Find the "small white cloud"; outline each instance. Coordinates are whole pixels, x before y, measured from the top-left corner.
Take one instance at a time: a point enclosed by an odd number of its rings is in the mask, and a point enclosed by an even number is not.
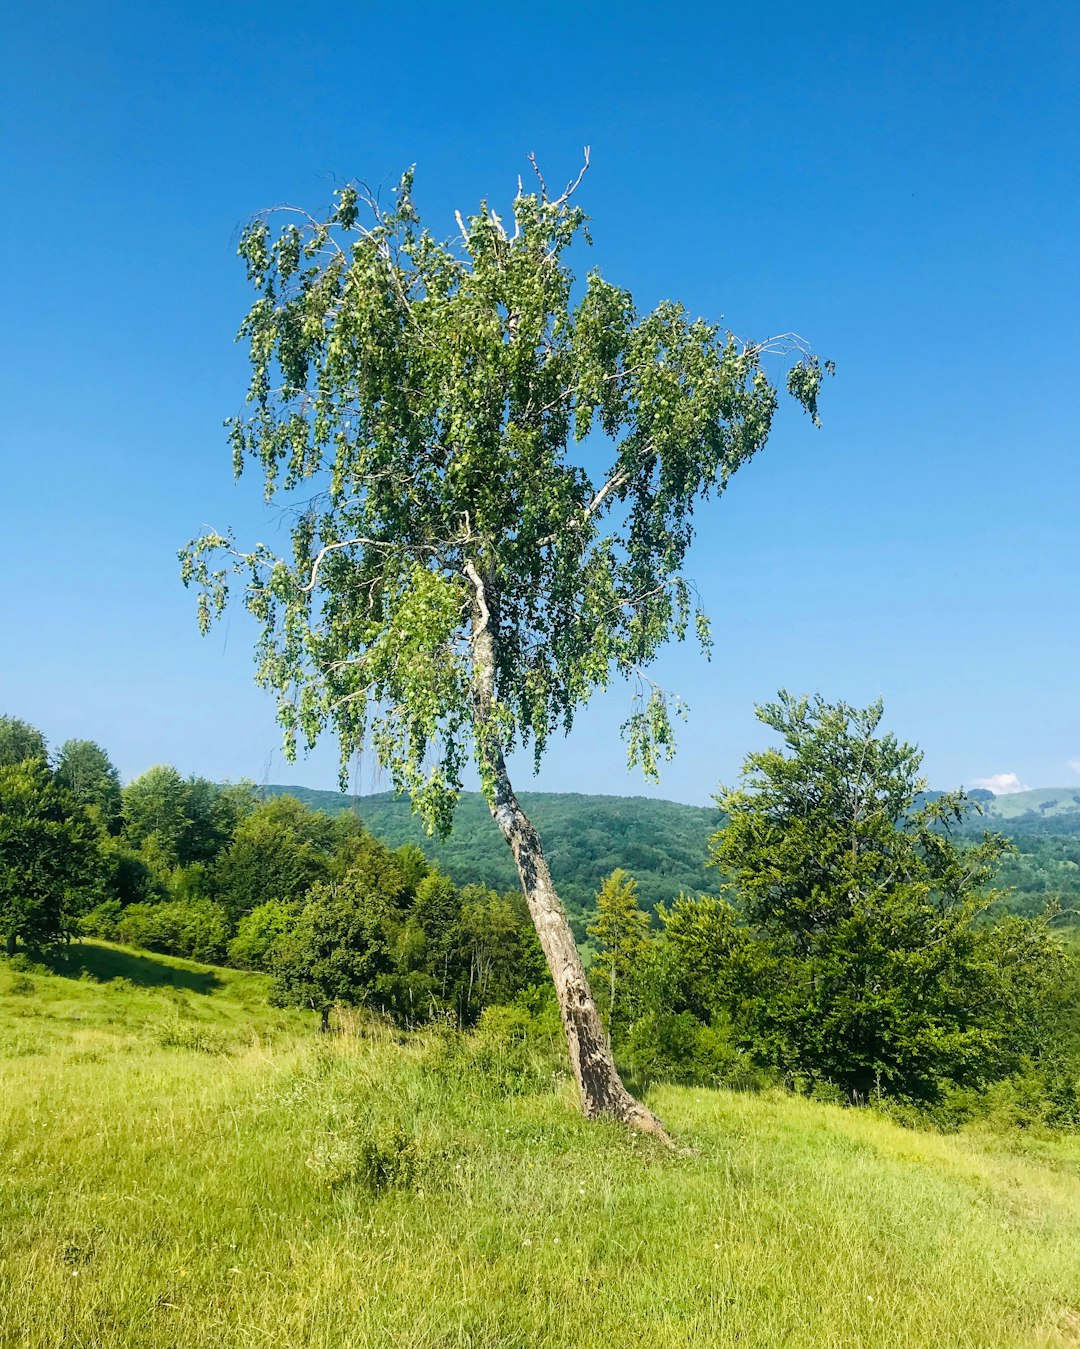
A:
[[[972,787],[987,789],[997,795],[1029,791],[1030,789],[1026,784],[1022,783],[1017,774],[1013,773],[999,773],[983,778],[973,779],[970,784]]]

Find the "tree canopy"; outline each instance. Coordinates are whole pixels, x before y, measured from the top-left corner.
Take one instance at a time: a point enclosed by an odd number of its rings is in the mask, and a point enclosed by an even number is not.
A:
[[[642,959],[646,951],[649,937],[649,919],[639,906],[636,880],[623,869],[617,868],[605,879],[596,895],[596,918],[586,931],[599,948],[590,971],[594,981],[602,991],[601,1005],[605,1013],[610,1034],[615,1035],[617,1025],[630,1019],[632,1012],[632,978],[635,967]]]
[[[18,718],[7,715],[0,715],[0,766],[17,764],[28,759],[47,760],[48,754],[45,737],[37,728]]]
[[[10,955],[18,939],[33,947],[47,946],[72,934],[77,916],[86,910],[102,875],[97,828],[84,810],[67,791],[57,785],[42,758],[33,758],[0,766],[0,930]]]
[[[941,1079],[976,1082],[1000,1072],[1004,1027],[992,1009],[1001,992],[995,959],[976,920],[995,898],[990,883],[1007,841],[993,833],[966,845],[950,832],[972,807],[961,791],[926,797],[919,750],[880,730],[881,701],[864,709],[781,694],[777,702],[758,708],[758,718],[781,738],[781,745],[748,755],[739,789],[722,791],[716,800],[728,818],[713,840],[712,855],[744,925],[737,927],[718,913],[732,1015],[750,1026],[756,1049],[781,1069],[823,1079],[863,1097],[876,1088],[906,1095],[934,1095]],[[684,912],[681,926],[694,932]]]
[[[184,580],[199,583],[204,624],[227,600],[227,571],[213,569],[213,555],[224,549],[248,575],[245,603],[262,625],[259,678],[278,693],[288,746],[334,724],[344,762],[370,735],[380,761],[431,824],[446,828],[476,731],[471,642],[477,578],[499,635],[489,718],[504,751],[530,743],[538,757],[555,730],[570,730],[577,707],[616,674],[639,678],[665,640],[685,633],[695,605],[681,570],[699,501],[718,492],[767,439],[778,398],[761,364],[768,351],[805,350],[796,337],[745,343],[669,301],[642,315],[628,292],[593,271],[575,291],[570,246],[588,238],[585,214],[570,198],[518,191],[508,226],[486,202],[445,242],[420,226],[409,172],[388,209],[354,187],[343,188],[325,221],[297,212],[259,217],[245,231],[239,248],[258,296],[240,331],[250,347],[252,414],[229,421],[236,473],[252,458],[263,468],[266,496],[291,502],[303,488],[287,557],[262,544],[246,551],[214,532],[182,551]],[[627,722],[630,757],[651,774],[672,739],[668,702],[655,688]],[[814,418],[824,366],[805,352],[790,371],[787,386]],[[585,466],[600,453],[571,454],[587,440],[611,445],[607,471],[595,479]],[[697,631],[708,642],[707,621],[698,609]]]
[[[122,807],[121,785],[118,771],[103,748],[94,742],[86,739],[70,739],[60,746],[55,771],[58,784],[70,791],[81,804],[96,807],[100,812],[103,824],[111,831],[119,827]]]

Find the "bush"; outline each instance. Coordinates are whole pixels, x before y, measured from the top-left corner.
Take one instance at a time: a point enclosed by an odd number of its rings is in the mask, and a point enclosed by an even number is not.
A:
[[[240,920],[235,936],[229,944],[228,951],[230,962],[244,969],[270,971],[273,967],[273,954],[277,942],[295,926],[299,911],[299,906],[278,901],[270,901],[254,908]]]
[[[494,1005],[483,1009],[472,1033],[465,1037],[465,1071],[476,1075],[478,1088],[486,1095],[501,1097],[534,1094],[549,1090],[564,1067],[560,1038],[553,1037],[548,1017],[538,1017],[520,1005]]]
[[[724,1030],[703,1023],[690,1012],[651,1011],[640,1017],[631,1028],[626,1039],[625,1055],[632,1068],[634,1077],[643,1083],[662,1082],[753,1090],[769,1085],[772,1078],[734,1044]]]
[[[7,959],[7,966],[10,971],[25,974],[35,973],[42,974],[49,973],[48,969],[39,962],[34,960],[27,953],[19,952]]]
[[[208,900],[174,901],[151,905],[137,904],[128,906],[116,921],[113,930],[113,939],[126,944],[165,954],[186,957],[210,963],[222,963],[227,956],[228,924],[224,908]]]
[[[407,1188],[415,1186],[423,1159],[415,1137],[393,1122],[382,1122],[378,1124],[353,1124],[329,1134],[324,1144],[314,1150],[307,1160],[307,1165],[323,1185],[333,1188],[349,1185],[361,1185],[376,1194],[391,1188]]]
[[[179,1017],[161,1024],[157,1029],[156,1038],[163,1047],[185,1049],[201,1053],[215,1055],[228,1054],[234,1047],[234,1043],[227,1033],[219,1028]]]
[[[124,906],[119,899],[110,899],[99,904],[78,921],[78,935],[106,940],[116,940],[116,932],[117,924],[124,912]]]

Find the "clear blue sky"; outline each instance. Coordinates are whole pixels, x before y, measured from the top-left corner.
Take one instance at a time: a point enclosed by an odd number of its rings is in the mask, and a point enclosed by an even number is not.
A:
[[[221,422],[241,405],[246,367],[232,337],[248,301],[235,235],[248,215],[282,200],[321,209],[340,177],[389,182],[415,162],[419,207],[436,226],[486,194],[505,203],[531,149],[554,180],[570,177],[587,142],[594,160],[580,200],[594,218],[593,262],[647,305],[669,295],[749,338],[794,328],[837,363],[820,430],[785,412],[770,445],[707,516],[690,568],[713,614],[718,650],[707,666],[688,645],[663,661],[660,678],[686,694],[692,717],[659,794],[702,802],[762,738],[751,709],[781,686],[862,702],[882,693],[890,726],[923,746],[931,779],[941,787],[1011,772],[1029,786],[1080,782],[1080,469],[1078,297],[1080,12],[1074,3],[574,4],[205,3],[53,3],[9,6],[0,22],[4,291],[0,360],[0,709],[37,723],[54,743],[78,735],[101,741],[127,777],[163,760],[208,776],[334,785],[334,747],[283,766],[271,702],[252,682],[251,630],[239,615],[204,641],[177,575],[176,548],[208,524],[275,540],[253,476],[233,485]],[[617,734],[626,697],[609,693],[549,757],[536,785],[551,790],[635,791]],[[367,763],[360,785],[380,786]]]

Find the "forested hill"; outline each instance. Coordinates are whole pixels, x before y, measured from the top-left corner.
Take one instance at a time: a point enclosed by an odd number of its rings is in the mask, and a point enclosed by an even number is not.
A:
[[[620,866],[636,878],[642,900],[650,909],[682,892],[699,893],[715,888],[715,876],[706,866],[708,839],[721,822],[718,810],[647,798],[553,793],[520,793],[520,800],[539,830],[557,888],[568,908],[579,915],[592,909],[595,893],[604,877]],[[447,841],[429,838],[406,800],[389,792],[356,798],[336,792],[276,785],[261,788],[265,794],[292,794],[311,807],[333,813],[356,809],[367,828],[390,847],[414,842],[458,884],[478,882],[503,890],[519,887],[512,858],[479,793],[463,793],[451,836]]]
[[[722,819],[717,809],[646,798],[555,793],[521,793],[521,801],[539,829],[559,892],[573,915],[581,936],[581,917],[592,910],[594,896],[603,878],[618,866],[628,870],[638,882],[643,903],[651,909],[681,893],[716,892],[717,874],[706,866],[708,840]],[[1038,912],[1048,900],[1057,899],[1067,909],[1080,909],[1080,805],[1072,788],[1034,791],[990,798],[979,793],[984,814],[970,816],[966,831],[975,835],[988,828],[1011,836],[1018,852],[1005,860],[998,881],[1012,892],[1004,907],[1026,914]],[[361,797],[301,787],[273,785],[260,789],[268,795],[291,794],[313,808],[334,814],[355,809],[372,833],[392,847],[414,842],[458,884],[482,883],[504,890],[518,887],[512,859],[479,793],[463,793],[452,836],[444,842],[427,836],[407,801],[389,792]]]

